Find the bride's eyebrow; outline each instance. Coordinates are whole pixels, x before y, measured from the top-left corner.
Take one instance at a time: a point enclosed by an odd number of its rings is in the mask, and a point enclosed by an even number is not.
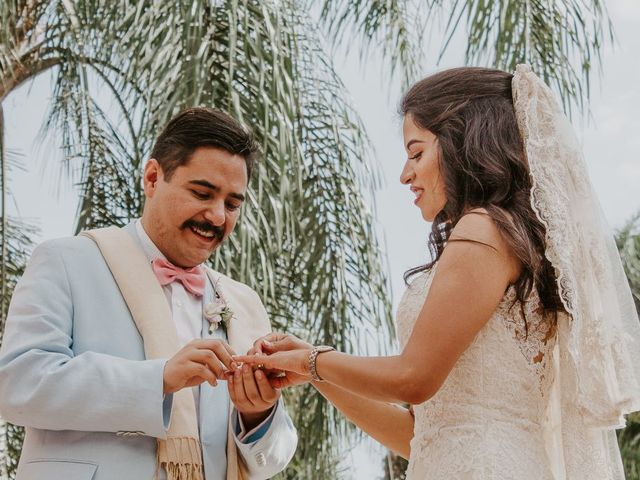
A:
[[[424,143],[426,142],[416,139],[412,139],[407,143],[405,148],[408,150],[413,145],[417,143]]]

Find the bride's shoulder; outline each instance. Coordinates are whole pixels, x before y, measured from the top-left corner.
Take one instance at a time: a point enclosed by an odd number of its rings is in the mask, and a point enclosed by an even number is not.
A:
[[[449,240],[468,241],[476,242],[484,244],[498,250],[502,250],[507,244],[505,239],[497,224],[486,209],[482,208],[476,208],[466,211],[456,224],[451,232]]]
[[[499,227],[496,221],[485,208],[474,208],[466,212],[455,225],[449,237],[449,242],[468,242],[485,247],[504,257],[506,261],[510,264],[510,268],[513,272],[513,277],[517,278],[521,268],[521,263],[504,233]]]

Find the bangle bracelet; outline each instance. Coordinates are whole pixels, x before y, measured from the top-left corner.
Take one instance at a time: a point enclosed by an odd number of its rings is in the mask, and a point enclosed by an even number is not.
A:
[[[311,376],[314,381],[319,382],[325,381],[318,375],[317,370],[317,356],[321,353],[335,350],[335,348],[330,346],[316,346],[310,352],[308,361],[309,363],[309,371]]]

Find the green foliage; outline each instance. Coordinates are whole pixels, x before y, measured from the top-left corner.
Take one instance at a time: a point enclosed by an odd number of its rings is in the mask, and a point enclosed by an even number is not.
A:
[[[1,232],[0,238],[6,239],[7,244],[0,247],[0,252],[6,252],[6,257],[0,258],[5,269],[5,275],[2,287],[3,294],[1,299],[3,312],[8,310],[10,299],[18,279],[22,276],[33,245],[33,239],[37,233],[37,228],[15,219],[8,218],[5,224],[4,219],[0,224],[7,227],[7,232]],[[23,428],[6,423],[0,417],[0,445],[5,445],[6,453],[0,457],[0,478],[14,478],[15,473],[24,435]],[[0,341],[4,328],[5,313],[0,320]]]
[[[4,296],[0,299],[2,302],[2,308],[5,313],[8,310],[10,299],[17,282],[24,272],[28,260],[33,246],[33,240],[36,236],[38,232],[37,228],[20,220],[9,217],[7,223],[7,235],[1,237],[7,239],[6,252],[6,258],[0,257],[6,267],[6,276],[3,283]],[[0,336],[4,330],[4,317],[0,324]],[[0,248],[3,253],[5,250]]]
[[[361,47],[361,61],[365,61],[372,47],[382,54],[383,58],[389,65],[391,74],[400,73],[405,88],[418,78],[423,55],[423,44],[421,40],[421,32],[420,15],[416,14],[415,2],[405,1],[322,0],[322,2],[307,2],[310,8],[319,4],[321,11],[320,17],[326,27],[327,35],[335,46],[359,40]]]
[[[7,476],[5,478],[14,479],[17,472],[18,461],[24,439],[24,428],[7,423],[2,422],[0,425],[0,436],[4,438],[6,449],[6,453],[0,462],[0,475]]]
[[[623,267],[628,278],[634,300],[638,311],[640,312],[640,212],[630,219],[627,223],[618,233],[616,237],[616,242],[622,259]]]
[[[389,451],[383,460],[383,468],[384,474],[381,480],[406,480],[406,472],[408,465],[408,461],[390,451]]]
[[[637,310],[640,316],[640,213],[638,213],[616,234],[616,241],[621,257],[624,269],[628,279]],[[640,413],[636,412],[627,416],[627,426],[618,432],[618,440],[623,460],[627,480],[640,480]]]
[[[618,440],[622,456],[625,472],[625,476],[627,480],[640,480],[640,413],[636,412],[627,416],[627,426],[618,432]]]

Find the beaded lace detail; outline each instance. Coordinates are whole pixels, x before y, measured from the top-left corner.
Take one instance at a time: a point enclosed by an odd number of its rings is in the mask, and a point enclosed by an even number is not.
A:
[[[547,399],[553,379],[551,363],[556,336],[553,317],[544,313],[537,295],[533,293],[529,300],[523,305],[515,301],[515,290],[510,288],[493,315],[458,361],[440,390],[430,400],[414,407],[415,427],[407,479],[477,479],[490,480],[519,479],[544,480],[553,478],[546,457],[542,427],[548,403]],[[397,320],[398,335],[402,348],[406,344],[424,302],[436,268],[414,279],[407,290],[398,309]]]

